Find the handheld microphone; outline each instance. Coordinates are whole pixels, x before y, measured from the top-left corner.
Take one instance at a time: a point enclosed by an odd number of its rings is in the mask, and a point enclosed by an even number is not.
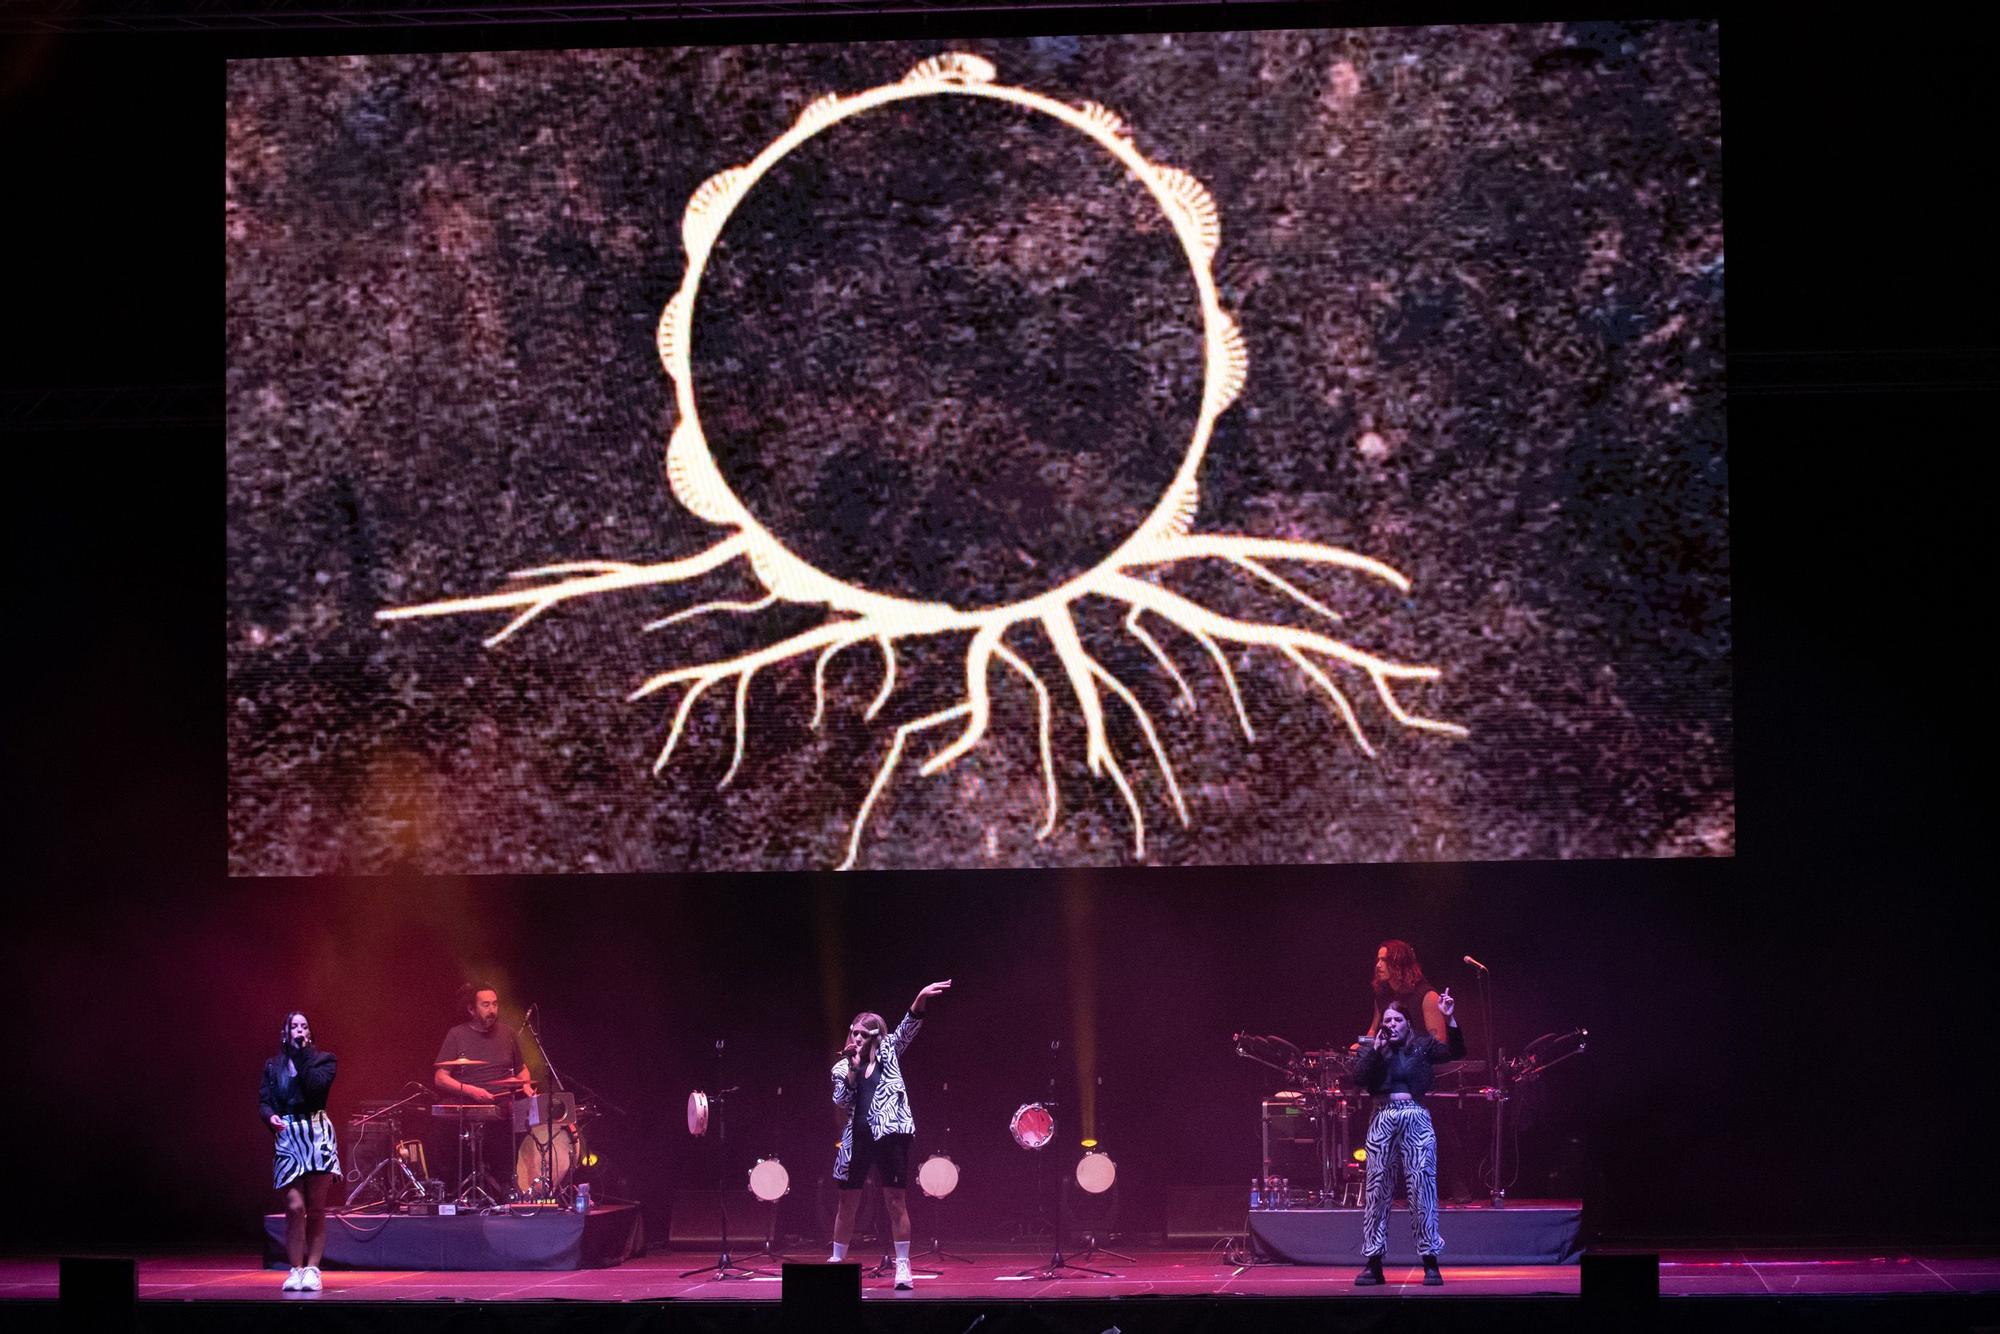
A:
[[[1487,974],[1491,972],[1487,967],[1468,954],[1463,957],[1463,962],[1472,967],[1482,974]]]

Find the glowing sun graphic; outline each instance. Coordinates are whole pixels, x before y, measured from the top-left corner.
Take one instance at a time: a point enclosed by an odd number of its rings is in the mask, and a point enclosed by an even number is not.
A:
[[[813,604],[827,612],[824,623],[749,653],[662,670],[635,689],[632,700],[683,686],[653,772],[666,767],[698,701],[712,686],[734,683],[735,747],[722,786],[733,780],[743,761],[749,691],[758,672],[814,654],[815,729],[824,713],[827,663],[844,648],[874,643],[885,662],[884,679],[865,716],[872,721],[895,690],[897,643],[927,636],[969,636],[960,701],[899,726],[854,816],[841,869],[855,865],[868,820],[913,737],[955,724],[957,733],[923,762],[920,774],[935,775],[976,747],[990,727],[996,662],[1019,677],[1036,696],[1045,805],[1039,838],[1055,830],[1058,810],[1051,687],[1007,639],[1014,630],[1044,633],[1084,724],[1086,768],[1114,784],[1131,814],[1135,857],[1145,857],[1145,823],[1141,806],[1107,735],[1106,707],[1127,709],[1143,736],[1182,825],[1190,820],[1176,775],[1148,708],[1082,642],[1072,608],[1089,596],[1124,605],[1124,628],[1164,669],[1191,710],[1195,693],[1146,623],[1150,616],[1187,634],[1215,661],[1247,740],[1256,739],[1224,645],[1267,648],[1289,660],[1326,698],[1363,753],[1375,754],[1346,687],[1366,682],[1395,723],[1463,737],[1465,728],[1414,714],[1397,697],[1398,684],[1436,679],[1439,668],[1393,661],[1319,629],[1227,616],[1144,576],[1183,562],[1222,562],[1279,592],[1317,619],[1338,624],[1340,614],[1272,567],[1283,564],[1337,566],[1409,592],[1407,578],[1380,560],[1315,542],[1193,531],[1200,468],[1216,421],[1244,387],[1248,359],[1238,327],[1219,303],[1211,267],[1221,239],[1217,210],[1207,190],[1190,174],[1143,157],[1116,115],[1091,101],[1075,105],[995,81],[995,66],[975,55],[947,54],[924,61],[900,81],[847,96],[822,96],[750,163],[721,171],[695,190],[682,219],[686,274],[658,320],[658,352],[675,389],[678,418],[667,449],[667,475],[678,502],[727,534],[694,556],[649,564],[601,560],[568,561],[520,571],[502,591],[381,611],[384,620],[498,611],[516,613],[486,644],[496,645],[562,603],[619,590],[687,582],[740,559],[765,591],[759,600],[703,602],[648,624],[648,631],[713,612],[751,613],[780,603]],[[734,209],[779,160],[837,123],[891,104],[938,95],[990,99],[1051,117],[1095,142],[1149,192],[1186,254],[1201,310],[1204,385],[1193,433],[1171,483],[1130,535],[1098,563],[1045,590],[1003,605],[964,607],[883,593],[824,572],[800,557],[757,520],[723,478],[699,420],[690,351],[697,298],[710,251]]]

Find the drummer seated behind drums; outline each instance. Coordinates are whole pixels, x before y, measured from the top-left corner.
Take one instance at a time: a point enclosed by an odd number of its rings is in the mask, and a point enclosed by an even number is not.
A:
[[[433,1083],[442,1103],[508,1106],[514,1093],[533,1095],[535,1091],[514,1029],[500,1023],[498,990],[480,981],[464,985],[457,996],[463,1020],[447,1032],[437,1052]],[[510,1117],[476,1124],[475,1132],[486,1136],[485,1160],[496,1198],[505,1198],[506,1190],[496,1175],[515,1160]],[[470,1059],[474,1064],[446,1064]]]
[[[830,1262],[845,1262],[863,1187],[872,1168],[879,1177],[895,1250],[895,1288],[908,1291],[913,1285],[909,1261],[910,1227],[906,1198],[909,1151],[915,1128],[899,1058],[916,1036],[927,1001],[951,987],[950,979],[923,987],[894,1031],[888,1033],[884,1019],[874,1012],[859,1013],[850,1024],[845,1045],[832,1070],[832,1099],[843,1130],[833,1173],[838,1186],[839,1198]]]

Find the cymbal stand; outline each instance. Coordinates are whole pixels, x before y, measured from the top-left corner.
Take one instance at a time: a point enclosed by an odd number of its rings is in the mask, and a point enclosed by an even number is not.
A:
[[[400,1132],[392,1131],[390,1152],[365,1175],[348,1194],[338,1211],[343,1213],[355,1210],[355,1203],[378,1177],[387,1174],[390,1180],[383,1186],[383,1207],[392,1211],[405,1191],[404,1183],[395,1179],[394,1173],[387,1171],[392,1164],[400,1169],[419,1200],[425,1197],[426,1185],[411,1172],[396,1143]],[[383,1118],[390,1118],[404,1107],[424,1096],[427,1090],[421,1088],[390,1105],[350,1121],[349,1130],[365,1127]],[[391,1119],[392,1128],[399,1123]]]
[[[708,1273],[712,1280],[748,1279],[773,1276],[768,1271],[752,1269],[735,1264],[730,1253],[727,1195],[728,1158],[727,1153],[725,1103],[727,1095],[738,1091],[722,1085],[723,1065],[726,1043],[723,1038],[714,1041],[716,1093],[710,1100],[717,1137],[717,1157],[718,1203],[721,1214],[721,1234],[719,1259],[715,1264],[681,1272],[682,1278]]]

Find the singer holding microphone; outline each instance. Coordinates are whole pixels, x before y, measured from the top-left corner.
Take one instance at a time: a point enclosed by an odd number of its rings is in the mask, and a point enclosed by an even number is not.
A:
[[[327,1199],[340,1169],[334,1127],[325,1110],[336,1069],[336,1056],[314,1046],[310,1021],[302,1012],[289,1011],[282,1022],[279,1050],[263,1066],[259,1108],[274,1138],[274,1187],[285,1192],[286,1238],[290,1270],[281,1287],[285,1291],[320,1291],[322,1284],[319,1266],[324,1255]]]
[[[1385,1004],[1377,1029],[1361,1045],[1355,1078],[1362,1090],[1375,1098],[1375,1109],[1366,1140],[1363,1255],[1366,1263],[1355,1281],[1360,1287],[1384,1283],[1383,1263],[1392,1190],[1391,1164],[1400,1156],[1406,1177],[1408,1203],[1427,1287],[1443,1284],[1437,1258],[1442,1246],[1437,1224],[1438,1204],[1435,1131],[1422,1099],[1434,1085],[1433,1064],[1463,1057],[1464,1039],[1455,1019],[1455,1002],[1447,987],[1437,1001],[1447,1027],[1448,1041],[1441,1042],[1415,1028],[1416,1017],[1395,1000]]]
[[[928,1000],[952,987],[949,979],[922,988],[893,1032],[888,1032],[882,1015],[863,1011],[851,1021],[845,1046],[832,1069],[832,1099],[842,1124],[841,1138],[833,1173],[840,1193],[830,1260],[836,1264],[846,1260],[862,1189],[872,1168],[878,1174],[894,1244],[896,1289],[909,1290],[913,1285],[909,1261],[910,1224],[905,1195],[910,1147],[915,1128],[900,1064],[901,1054],[915,1038]]]

